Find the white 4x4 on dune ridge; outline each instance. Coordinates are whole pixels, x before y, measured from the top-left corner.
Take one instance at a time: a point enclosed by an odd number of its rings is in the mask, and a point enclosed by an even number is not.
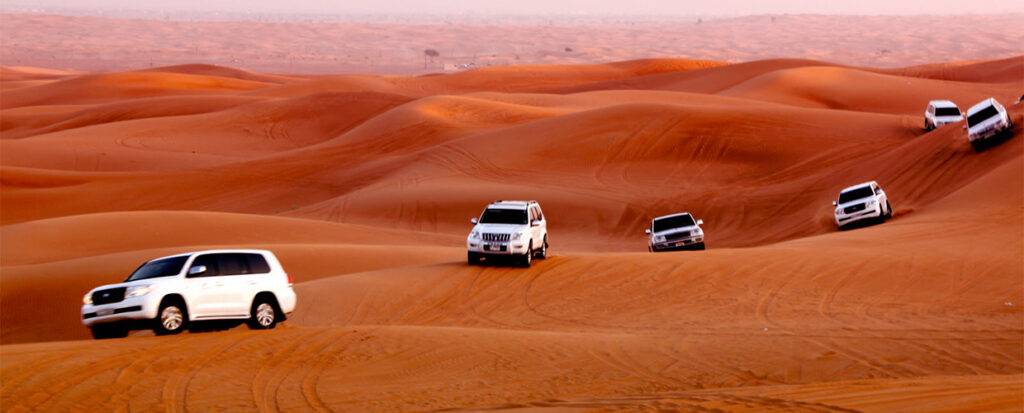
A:
[[[469,265],[477,264],[483,259],[508,257],[517,259],[521,265],[530,266],[534,258],[546,259],[548,246],[547,221],[537,201],[517,201],[499,200],[487,206],[479,218],[472,218],[471,223],[475,225],[467,238],[467,258]]]
[[[123,337],[134,327],[151,327],[159,335],[180,333],[190,322],[203,320],[248,319],[250,327],[256,329],[271,329],[295,309],[296,301],[291,278],[287,275],[274,254],[265,250],[207,250],[164,257],[148,261],[135,270],[125,282],[97,287],[84,296],[81,314],[83,324],[90,328],[95,338],[108,338]]]
[[[649,237],[649,252],[655,252],[685,250],[705,250],[704,233],[701,227],[703,220],[695,220],[689,212],[675,214],[657,217],[652,220],[651,227],[645,230]]]
[[[842,189],[837,200],[832,203],[835,208],[835,221],[838,227],[842,229],[851,224],[865,220],[884,220],[892,217],[892,207],[886,194],[874,180]]]
[[[959,122],[964,119],[960,110],[954,102],[947,100],[933,100],[929,102],[924,115],[924,130],[932,130],[947,124]]]
[[[1000,103],[993,98],[989,98],[973,106],[968,110],[967,116],[968,139],[974,150],[980,150],[985,148],[986,144],[990,141],[1004,133],[1012,133],[1013,123],[1005,109]]]

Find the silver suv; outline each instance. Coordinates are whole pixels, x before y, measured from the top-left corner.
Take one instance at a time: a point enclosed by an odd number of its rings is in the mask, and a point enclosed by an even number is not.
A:
[[[655,252],[685,250],[705,250],[704,233],[701,227],[703,220],[695,220],[689,212],[684,212],[655,218],[651,221],[651,227],[645,231],[649,236],[649,252]]]

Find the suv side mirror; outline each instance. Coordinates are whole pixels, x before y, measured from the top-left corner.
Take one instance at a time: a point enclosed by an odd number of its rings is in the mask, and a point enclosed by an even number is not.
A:
[[[832,205],[835,206],[837,206],[837,201],[832,201]]]
[[[191,276],[202,274],[206,272],[207,272],[207,267],[203,265],[192,266],[188,271],[188,275]]]
[[[541,220],[537,219],[536,219],[531,222],[531,227],[536,227],[541,225]]]
[[[705,222],[701,219],[698,219],[696,222],[697,225],[703,225],[704,223]]]
[[[472,217],[474,218],[471,218],[470,223],[474,225],[478,224],[478,219],[476,217]]]
[[[651,233],[651,229],[647,228],[646,230],[645,228],[645,234],[650,235]]]

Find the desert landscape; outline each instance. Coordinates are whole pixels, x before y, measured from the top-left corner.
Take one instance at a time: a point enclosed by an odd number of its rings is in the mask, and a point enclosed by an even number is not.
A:
[[[1013,14],[922,15],[828,15],[800,14],[705,17],[659,16],[433,16],[429,15],[313,16],[168,14],[164,15],[71,14],[67,15],[13,10],[5,13],[1,4],[0,59],[4,65],[71,69],[92,72],[134,70],[199,62],[263,72],[304,74],[370,73],[375,74],[420,74],[489,66],[553,64],[591,64],[662,57],[735,62],[795,57],[849,65],[891,68],[954,61],[988,60],[1022,54],[1024,11]]]
[[[547,62],[422,75],[316,74],[204,64],[167,65],[135,70],[11,63],[5,41],[0,93],[0,404],[4,411],[363,411],[538,410],[827,411],[1021,411],[1024,406],[1024,110],[1024,53],[981,59],[906,58],[905,65],[833,63],[808,53],[782,59],[658,58],[597,63]],[[120,282],[142,261],[183,251],[223,247],[269,248],[295,279],[299,308],[274,331],[251,331],[243,327],[159,337],[143,330],[123,339],[92,340],[79,315],[83,294],[99,284]],[[526,268],[466,265],[465,240],[471,218],[494,199],[537,199],[548,217],[553,255]],[[973,151],[960,124],[923,131],[921,114],[930,99],[948,98],[965,108],[990,96],[1004,103],[1016,126],[1013,137],[983,152]],[[884,186],[896,211],[893,221],[840,233],[834,228],[832,202],[841,188],[871,179]],[[648,254],[644,230],[653,216],[688,210],[704,220],[708,251]]]

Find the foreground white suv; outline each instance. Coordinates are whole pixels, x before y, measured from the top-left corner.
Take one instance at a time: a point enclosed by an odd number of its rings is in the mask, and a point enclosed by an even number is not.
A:
[[[483,259],[506,257],[515,258],[521,265],[530,266],[534,258],[546,259],[548,246],[547,221],[537,201],[517,201],[499,200],[487,206],[479,218],[472,218],[471,223],[475,225],[467,239],[467,258],[470,265],[477,264]]]
[[[252,329],[271,329],[295,309],[296,301],[291,279],[272,252],[264,250],[207,250],[159,258],[145,263],[136,269],[123,283],[100,286],[92,290],[84,296],[81,314],[83,324],[91,329],[94,339],[125,337],[129,330],[138,327],[151,327],[159,335],[180,333],[194,320],[247,319]]]
[[[924,115],[924,129],[929,131],[947,124],[959,122],[964,119],[962,113],[954,102],[947,100],[933,100],[929,102]]]
[[[681,250],[705,250],[704,233],[700,226],[704,223],[701,219],[695,220],[689,212],[681,213],[657,217],[652,220],[651,227],[645,231],[649,236],[649,252],[655,252]]]
[[[832,205],[836,207],[835,212],[835,221],[838,227],[842,229],[853,223],[865,220],[884,220],[892,216],[892,208],[885,193],[875,181],[872,181],[844,188],[840,193],[837,201],[833,201]]]
[[[983,149],[992,139],[998,137],[1004,133],[1012,133],[1013,124],[1004,107],[993,98],[989,98],[971,107],[967,113],[967,117],[968,139],[974,149],[979,150]]]

